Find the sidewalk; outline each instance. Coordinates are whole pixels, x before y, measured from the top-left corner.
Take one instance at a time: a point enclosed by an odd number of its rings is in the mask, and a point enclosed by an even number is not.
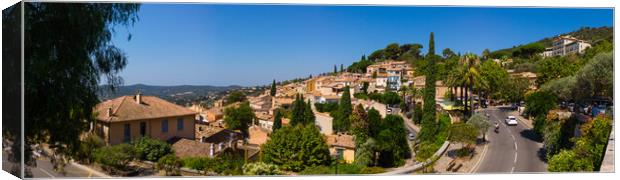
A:
[[[476,170],[486,153],[487,143],[483,143],[476,146],[473,157],[464,157],[460,158],[456,156],[456,151],[462,147],[460,144],[455,144],[449,147],[441,158],[436,161],[434,167],[436,173],[449,174],[453,173],[457,174],[468,173],[472,173]]]

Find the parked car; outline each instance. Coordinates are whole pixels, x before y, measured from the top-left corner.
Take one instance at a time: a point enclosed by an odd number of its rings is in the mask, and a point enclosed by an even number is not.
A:
[[[516,125],[518,124],[517,120],[515,116],[509,116],[505,119],[505,123],[508,125]]]
[[[408,137],[410,141],[411,140],[415,140],[415,134],[413,133],[409,133]]]
[[[391,113],[392,111],[392,109],[391,108],[387,108],[387,113]]]

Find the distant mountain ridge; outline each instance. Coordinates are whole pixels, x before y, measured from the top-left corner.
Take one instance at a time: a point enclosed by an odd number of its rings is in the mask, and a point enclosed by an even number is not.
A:
[[[134,95],[138,92],[144,95],[155,96],[165,99],[171,100],[176,98],[174,97],[181,97],[186,96],[189,98],[201,97],[202,96],[207,96],[211,94],[216,93],[242,88],[244,87],[236,85],[226,86],[196,85],[185,85],[165,86],[138,84],[123,86],[117,88],[116,92],[111,92],[108,87],[108,85],[102,85],[100,89],[99,96],[100,99],[105,100],[127,95]]]

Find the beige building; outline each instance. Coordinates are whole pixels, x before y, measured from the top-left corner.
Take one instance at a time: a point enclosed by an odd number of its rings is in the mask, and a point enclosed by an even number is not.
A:
[[[326,135],[326,141],[329,147],[330,154],[336,156],[340,159],[347,163],[352,163],[354,162],[355,154],[355,146],[354,139],[352,135],[344,134],[339,134],[341,133],[334,135]]]
[[[99,104],[94,108],[97,114],[96,121],[94,125],[96,134],[103,138],[106,144],[112,145],[129,142],[138,137],[147,136],[164,141],[168,140],[175,137],[182,138],[187,138],[193,140],[195,136],[195,119],[197,112],[153,96],[145,96],[138,94],[134,96],[124,96],[114,99],[105,101]]]

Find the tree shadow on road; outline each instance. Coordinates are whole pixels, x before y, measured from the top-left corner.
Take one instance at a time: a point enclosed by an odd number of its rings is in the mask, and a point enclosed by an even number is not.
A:
[[[525,129],[520,132],[520,135],[525,138],[536,142],[542,142],[542,138],[532,129]]]
[[[538,152],[537,150],[537,155],[540,160],[546,163],[547,163],[546,154],[546,149],[544,148],[539,148]]]

